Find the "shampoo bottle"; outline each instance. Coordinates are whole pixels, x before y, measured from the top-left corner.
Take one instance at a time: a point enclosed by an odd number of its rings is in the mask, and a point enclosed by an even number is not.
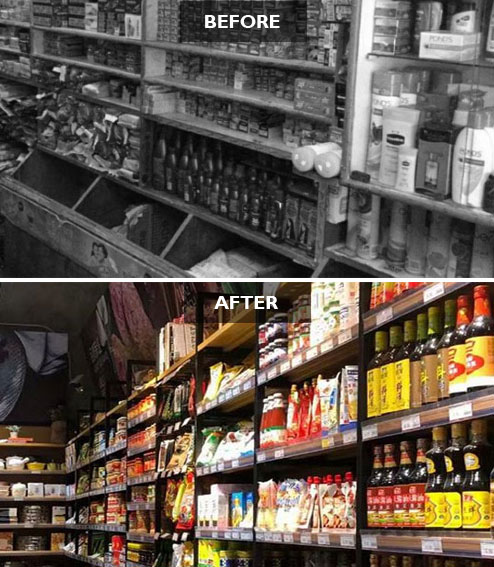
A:
[[[494,144],[493,137],[489,131],[493,123],[493,108],[488,108],[481,111],[470,112],[467,126],[461,131],[456,141],[453,158],[452,191],[453,201],[459,204],[478,208],[482,208],[485,184],[494,167]]]

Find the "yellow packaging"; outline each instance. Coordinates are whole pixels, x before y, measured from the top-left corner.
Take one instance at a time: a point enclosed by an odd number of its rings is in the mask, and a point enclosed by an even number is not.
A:
[[[494,482],[490,482],[490,508],[491,528],[493,528],[494,526]]]
[[[463,525],[463,529],[481,529],[486,530],[490,529],[490,494],[486,491],[467,491],[463,493],[462,503]]]
[[[395,411],[396,399],[395,363],[390,363],[381,367],[381,414],[383,414]]]
[[[467,392],[466,354],[466,344],[461,344],[448,348],[448,369],[449,389],[450,395],[455,394]]]
[[[367,371],[367,417],[373,417],[381,415],[381,368],[376,368],[371,370]]]
[[[449,397],[449,390],[448,367],[448,348],[438,349],[438,362],[437,371],[438,391],[438,395],[439,399],[443,399]]]
[[[410,371],[411,380],[410,395],[410,406],[413,408],[422,406],[422,385],[423,377],[422,366],[421,361],[412,361]]]
[[[395,390],[396,394],[395,409],[397,411],[408,409],[410,408],[410,359],[405,359],[395,363],[395,377],[396,385]]]
[[[422,403],[432,403],[438,401],[438,378],[437,374],[438,362],[438,358],[437,354],[432,354],[430,355],[426,355],[422,357]]]
[[[445,504],[445,493],[425,493],[425,528],[440,528],[444,527],[444,512],[446,507]]]
[[[444,493],[445,502],[444,503],[444,511],[441,515],[444,519],[444,528],[452,529],[461,528],[462,526],[462,497],[460,493],[454,492],[449,493]]]
[[[485,336],[483,337],[476,337],[467,339],[466,346],[467,387],[469,388],[490,386],[494,385],[494,336]]]

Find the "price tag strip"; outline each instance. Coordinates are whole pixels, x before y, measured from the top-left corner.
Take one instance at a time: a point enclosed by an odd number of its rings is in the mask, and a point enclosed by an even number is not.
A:
[[[436,299],[444,294],[444,286],[443,282],[440,282],[429,286],[424,290],[423,299],[424,303],[427,303]]]
[[[362,549],[370,550],[374,550],[377,549],[377,538],[375,535],[367,534],[362,534],[361,537],[361,541]]]
[[[393,318],[393,307],[389,307],[384,309],[377,313],[376,318],[376,322],[377,326],[380,326],[389,321]]]
[[[362,437],[363,441],[373,439],[378,437],[378,428],[377,424],[370,424],[372,425],[368,425],[362,426]]]
[[[402,432],[412,431],[413,430],[420,429],[421,423],[420,414],[416,414],[403,418],[401,421],[401,428]]]
[[[459,421],[473,417],[473,411],[472,402],[466,402],[461,404],[455,405],[449,408],[449,421],[452,422]]]
[[[422,553],[434,553],[443,554],[442,539],[438,537],[432,537],[430,538],[422,538],[421,543]]]

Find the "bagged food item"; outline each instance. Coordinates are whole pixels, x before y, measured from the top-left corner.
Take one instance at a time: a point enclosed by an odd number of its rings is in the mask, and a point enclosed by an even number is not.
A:
[[[217,396],[223,376],[224,370],[224,362],[220,362],[210,367],[210,381],[206,390],[203,400],[206,401],[210,401],[214,400]]]
[[[194,445],[193,440],[193,433],[187,432],[178,437],[175,442],[173,455],[167,465],[165,470],[171,470],[180,469],[191,463]]]
[[[205,437],[201,451],[197,459],[197,465],[202,466],[212,463],[221,440],[224,435],[223,429],[220,427],[210,427],[212,428],[207,428],[202,431],[203,436]]]
[[[339,385],[339,381],[338,377],[328,379],[322,379],[320,383],[321,424],[322,432],[323,436],[331,432],[338,427],[339,420],[338,415]]]
[[[181,530],[191,530],[194,525],[194,518],[195,514],[194,501],[195,489],[194,476],[194,472],[190,472],[185,475],[184,483],[185,485],[182,498],[181,500],[176,529]]]
[[[352,365],[347,365],[342,369],[341,374],[340,400],[339,421],[340,427],[353,426],[357,421],[357,399],[358,377],[358,366]]]
[[[182,500],[185,492],[186,486],[186,482],[185,477],[178,481],[177,486],[177,491],[175,500],[173,504],[171,518],[173,522],[177,522],[179,518],[182,504]]]
[[[164,510],[165,517],[171,519],[173,515],[173,508],[177,497],[178,487],[178,481],[174,479],[168,479],[167,481],[165,495],[163,511]]]
[[[258,503],[257,524],[257,528],[270,531],[275,529],[276,523],[277,501],[277,492],[278,488],[277,483],[273,480],[269,480],[267,481],[258,483]]]

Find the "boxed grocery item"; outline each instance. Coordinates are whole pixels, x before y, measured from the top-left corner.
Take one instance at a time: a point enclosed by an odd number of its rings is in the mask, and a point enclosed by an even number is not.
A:
[[[4,533],[0,533],[0,551],[12,551],[13,549],[13,542],[14,536],[13,532],[2,532]]]
[[[481,33],[455,33],[447,31],[437,31],[435,32],[421,32],[419,58],[426,58],[461,62],[473,60],[479,57],[481,41]]]

